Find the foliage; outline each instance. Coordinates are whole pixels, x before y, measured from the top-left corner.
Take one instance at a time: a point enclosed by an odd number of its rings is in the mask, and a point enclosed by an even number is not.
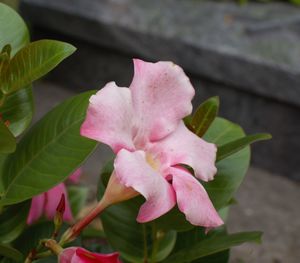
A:
[[[54,40],[41,40],[29,43],[28,29],[22,19],[12,8],[0,3],[0,157],[0,262],[23,262],[27,256],[27,262],[31,262],[31,258],[41,258],[51,255],[43,245],[46,239],[51,237],[58,239],[56,230],[66,230],[68,225],[62,225],[59,208],[53,223],[43,219],[33,226],[27,226],[26,222],[31,203],[30,198],[47,191],[64,180],[84,162],[96,147],[96,142],[80,136],[80,127],[84,119],[89,99],[94,91],[85,92],[64,101],[49,112],[39,121],[29,128],[34,111],[34,104],[32,90],[32,82],[42,77],[75,51],[72,45]],[[143,200],[140,196],[108,208],[101,216],[104,229],[90,228],[68,246],[85,244],[92,251],[119,251],[124,262],[160,262],[223,263],[228,262],[230,248],[245,242],[260,242],[261,233],[257,232],[228,233],[225,226],[212,230],[207,235],[204,228],[191,225],[177,207],[165,215],[151,222],[144,224],[137,223],[136,215]],[[192,132],[208,141],[216,144],[218,148],[217,163],[218,172],[215,180],[203,184],[216,208],[226,222],[226,214],[237,190],[244,177],[250,162],[250,144],[256,141],[270,139],[269,135],[264,134],[246,135],[240,126],[218,116],[219,100],[216,96],[201,104],[194,115],[185,118],[185,124]],[[76,218],[79,214],[87,199],[88,190],[80,186],[68,187],[69,202]],[[113,170],[111,161],[100,174],[98,198],[102,197]],[[55,262],[56,258],[50,257],[34,262]],[[92,238],[98,241],[99,247],[88,241]]]

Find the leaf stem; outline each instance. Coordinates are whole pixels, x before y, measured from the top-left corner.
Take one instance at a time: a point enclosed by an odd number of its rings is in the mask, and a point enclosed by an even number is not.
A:
[[[76,223],[65,232],[62,237],[59,243],[62,246],[72,241],[80,234],[82,230],[92,222],[103,210],[109,206],[109,203],[103,198],[91,212],[86,216],[82,219]]]

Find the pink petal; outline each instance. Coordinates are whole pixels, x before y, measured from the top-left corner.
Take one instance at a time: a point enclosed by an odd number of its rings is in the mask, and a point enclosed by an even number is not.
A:
[[[218,227],[224,223],[213,206],[212,202],[211,202],[207,193],[204,188],[197,179],[193,177],[190,173],[182,169],[174,168],[170,168],[170,172],[173,176],[172,184],[174,188],[176,193],[177,203],[180,210],[186,215],[186,218],[191,224],[210,228]]]
[[[76,253],[77,247],[69,247],[65,249],[59,254],[58,261],[60,263],[66,263],[77,262],[72,260],[74,255],[76,255]]]
[[[134,59],[134,77],[130,87],[132,94],[133,107],[137,115],[137,119],[139,131],[137,141],[142,141],[146,140],[155,141],[161,139],[175,130],[180,120],[191,113],[192,109],[191,101],[195,92],[188,78],[180,67],[170,62],[165,62],[151,63],[136,59]]]
[[[32,198],[30,210],[27,219],[27,224],[30,225],[37,221],[41,216],[42,216],[45,202],[45,194],[43,193],[39,195]]]
[[[71,174],[68,178],[69,181],[75,184],[78,184],[81,176],[82,174],[82,168],[78,168],[75,172]]]
[[[78,247],[71,247],[64,249],[60,255],[59,254],[59,258],[58,262],[61,263],[91,263],[95,262],[108,263],[122,263],[119,259],[119,254],[117,253],[105,254],[93,253],[85,249]]]
[[[184,164],[188,165],[194,169],[196,177],[204,181],[208,181],[213,179],[217,171],[215,165],[216,153],[217,149],[215,145],[207,142],[197,136],[186,128],[183,122],[181,122],[176,130],[171,134],[167,137],[160,141],[154,143],[150,150],[153,154],[159,158],[166,168],[172,166],[179,164]]]
[[[134,147],[132,140],[133,127],[132,120],[133,115],[131,97],[131,91],[127,88],[119,88],[114,82],[110,82],[103,88],[90,98],[90,103],[87,112],[86,118],[81,127],[81,135],[109,145],[116,154],[122,147],[133,151]]]
[[[51,220],[52,219],[53,219],[56,213],[56,210],[61,198],[62,194],[64,194],[66,199],[65,202],[65,210],[63,219],[66,221],[71,221],[74,219],[73,218],[70,206],[66,189],[65,185],[61,183],[46,192],[46,196],[45,213],[47,218]]]
[[[120,263],[119,258],[119,254],[117,253],[106,254],[92,253],[82,248],[78,248],[76,251],[76,253],[78,257],[81,261],[77,261],[80,262],[90,262],[90,263],[94,262],[109,263]]]
[[[145,160],[145,153],[142,151],[130,152],[126,150],[121,150],[116,157],[114,165],[116,177],[127,187],[131,187],[145,197],[146,201],[141,207],[137,219],[138,222],[147,222],[156,219],[167,212],[175,206],[175,193],[171,186],[164,177],[152,168]]]

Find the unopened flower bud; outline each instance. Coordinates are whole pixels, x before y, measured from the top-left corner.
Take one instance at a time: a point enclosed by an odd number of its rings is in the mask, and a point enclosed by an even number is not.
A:
[[[62,193],[61,198],[57,207],[56,212],[54,219],[54,224],[55,228],[54,232],[52,236],[55,238],[57,236],[60,229],[63,223],[63,218],[65,210],[66,205],[65,204],[65,195],[63,194]]]

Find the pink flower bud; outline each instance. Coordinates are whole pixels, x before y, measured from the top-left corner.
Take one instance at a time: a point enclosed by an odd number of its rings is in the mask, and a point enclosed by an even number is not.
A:
[[[109,263],[122,263],[119,259],[119,254],[117,253],[105,254],[93,253],[89,251],[79,247],[70,247],[65,249],[59,254],[58,261],[60,263],[90,263],[94,262]]]

